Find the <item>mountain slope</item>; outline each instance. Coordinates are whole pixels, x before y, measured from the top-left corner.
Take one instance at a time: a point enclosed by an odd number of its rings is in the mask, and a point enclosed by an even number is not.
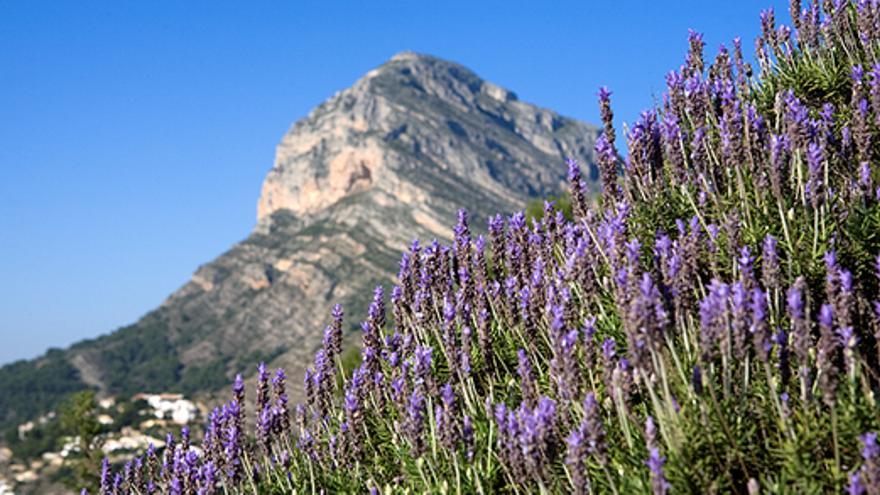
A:
[[[331,304],[340,302],[350,315],[363,314],[374,285],[392,283],[400,253],[412,239],[449,238],[457,209],[466,208],[478,228],[492,212],[521,210],[529,198],[559,193],[564,179],[566,156],[591,165],[596,128],[518,100],[515,94],[483,80],[464,67],[434,57],[403,52],[326,101],[293,126],[278,145],[275,163],[266,177],[258,204],[258,223],[252,234],[215,260],[200,267],[188,283],[136,323],[111,334],[0,369],[0,423],[11,424],[50,406],[72,389],[90,386],[112,395],[151,390],[180,390],[192,394],[224,387],[236,372],[250,371],[260,359],[288,368],[294,388],[300,384],[302,369],[319,343]],[[57,376],[57,386],[47,387],[43,376]],[[27,400],[28,391],[41,390],[38,401]],[[595,167],[590,165],[591,179],[596,177]]]

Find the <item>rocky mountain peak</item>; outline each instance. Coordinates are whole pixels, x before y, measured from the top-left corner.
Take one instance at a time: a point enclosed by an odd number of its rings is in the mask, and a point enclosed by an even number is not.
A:
[[[535,174],[534,153],[559,161],[561,154],[589,159],[596,129],[518,100],[515,93],[482,79],[465,67],[436,57],[409,52],[401,52],[379,67],[369,72],[350,88],[336,94],[291,128],[278,146],[274,165],[266,177],[258,204],[258,220],[263,226],[275,211],[286,210],[301,218],[311,217],[345,198],[371,191],[394,197],[406,204],[417,205],[426,199],[417,169],[413,175],[406,172],[428,164],[460,179],[481,182],[501,204],[510,206],[509,187],[513,186],[516,199],[522,200],[530,195],[557,189],[564,170],[561,166],[551,175],[542,163],[543,172]]]
[[[481,78],[464,66],[429,55],[408,51],[404,51],[395,55],[387,62],[378,68],[368,73],[363,80],[368,81],[380,76],[403,87],[408,87],[432,96],[445,99],[451,102],[458,101],[471,102],[481,94],[503,102],[517,100],[516,94]]]
[[[402,52],[364,76],[348,89],[338,92],[292,126],[277,146],[275,160],[265,179],[258,203],[258,224],[252,234],[215,259],[198,268],[192,278],[161,305],[130,326],[29,363],[0,370],[0,379],[54,373],[67,379],[65,391],[89,386],[110,395],[131,395],[138,392],[180,391],[189,394],[209,394],[227,386],[234,374],[252,372],[258,362],[286,368],[291,378],[291,400],[298,400],[303,373],[322,337],[322,331],[333,303],[344,305],[351,329],[365,313],[375,285],[393,285],[401,251],[414,239],[449,238],[459,208],[468,210],[474,230],[480,231],[489,215],[522,210],[530,198],[554,195],[562,190],[566,173],[565,158],[575,158],[596,177],[593,154],[597,128],[520,100],[512,92],[484,80],[465,67],[433,56]],[[60,390],[23,409],[17,401],[0,399],[0,420],[11,422],[53,406],[65,393]]]

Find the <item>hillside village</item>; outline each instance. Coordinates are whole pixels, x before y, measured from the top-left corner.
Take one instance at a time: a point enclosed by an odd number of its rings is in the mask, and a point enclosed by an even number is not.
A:
[[[159,450],[165,445],[164,436],[166,432],[179,432],[181,428],[198,424],[207,414],[207,406],[175,393],[139,393],[127,399],[108,397],[96,401],[93,416],[100,426],[99,442],[102,452],[113,462],[119,462],[145,451],[151,444]],[[43,492],[45,483],[55,483],[63,480],[66,471],[71,463],[76,461],[80,453],[80,439],[66,434],[60,426],[59,413],[52,411],[34,420],[23,423],[10,431],[0,445],[0,495]]]

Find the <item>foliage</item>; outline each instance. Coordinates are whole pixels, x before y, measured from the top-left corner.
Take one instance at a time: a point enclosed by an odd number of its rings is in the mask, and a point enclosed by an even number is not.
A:
[[[538,221],[545,217],[548,211],[558,212],[562,213],[565,219],[570,220],[573,218],[571,199],[567,192],[556,197],[550,197],[544,200],[538,199],[531,200],[526,207],[525,213],[528,220],[532,222]]]
[[[128,326],[101,339],[100,352],[95,352],[92,357],[98,364],[109,393],[116,395],[130,396],[143,391],[166,390],[177,390],[182,367],[176,350],[162,330],[160,324]],[[86,348],[86,343],[82,343],[78,345]]]
[[[32,430],[31,430],[22,438],[19,434],[17,428],[10,428],[5,435],[5,440],[13,454],[13,458],[21,462],[29,462],[38,458],[44,453],[57,449],[64,433],[57,419],[51,419],[43,423],[37,422]]]
[[[67,460],[67,466],[71,468],[72,476],[64,480],[66,484],[75,489],[84,488],[94,490],[98,488],[98,474],[103,454],[101,449],[102,441],[102,427],[97,419],[97,405],[95,399],[95,393],[91,391],[83,391],[71,395],[60,407],[58,416],[61,429],[67,436],[76,439],[78,451],[71,454]]]
[[[143,417],[143,413],[150,407],[146,401],[142,399],[132,401],[125,401],[119,404],[111,429],[113,431],[119,431],[125,427],[136,426]]]
[[[69,394],[87,388],[79,379],[75,369],[67,363],[61,350],[49,350],[46,355],[35,361],[20,361],[3,366],[0,376],[0,389],[4,392],[0,396],[0,411],[7,411],[6,415],[0,418],[0,429],[7,430],[25,421],[36,417],[55,407],[59,401]]]

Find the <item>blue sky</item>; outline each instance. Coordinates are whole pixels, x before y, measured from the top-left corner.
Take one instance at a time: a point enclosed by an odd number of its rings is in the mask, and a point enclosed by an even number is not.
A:
[[[596,88],[610,86],[618,122],[631,121],[663,91],[664,74],[683,61],[688,27],[706,33],[708,56],[739,34],[751,53],[761,9],[773,6],[784,23],[788,1],[453,2],[370,2],[76,1],[0,0],[0,339],[0,364],[118,329],[158,305],[198,267],[246,236],[254,224],[261,179],[271,166],[276,143],[290,125],[309,110],[397,52],[409,49],[461,62],[485,78],[516,91],[520,98],[580,119],[597,122]]]

